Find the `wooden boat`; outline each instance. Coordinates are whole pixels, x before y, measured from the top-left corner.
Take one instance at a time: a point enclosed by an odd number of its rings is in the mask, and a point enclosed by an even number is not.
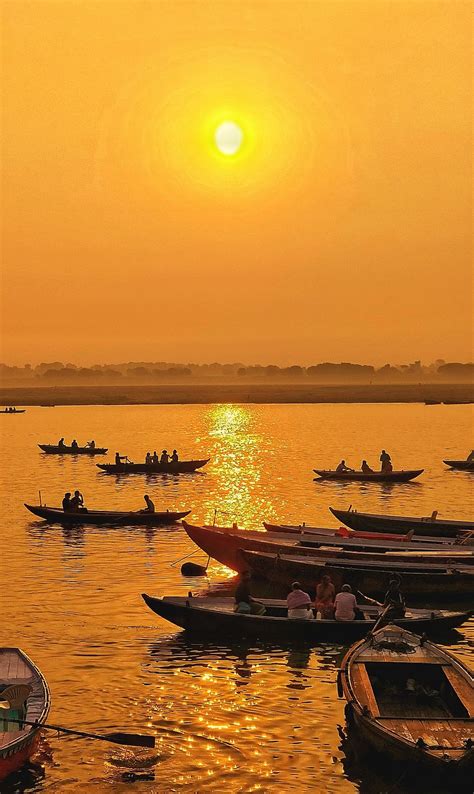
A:
[[[434,400],[430,399],[426,399],[424,402],[425,405],[429,406],[433,405],[437,405],[441,404],[441,401]]]
[[[118,464],[96,464],[100,469],[108,474],[129,474],[133,473],[144,474],[171,474],[192,473],[206,465],[210,459],[199,460],[179,461],[177,463],[161,464],[144,464],[130,462]]]
[[[93,447],[73,447],[65,445],[61,446],[57,445],[43,444],[38,444],[41,450],[48,454],[65,455],[91,455],[106,454],[109,448]]]
[[[350,471],[338,472],[335,470],[323,470],[313,469],[320,479],[328,480],[343,481],[372,482],[384,482],[388,483],[393,482],[404,483],[414,479],[423,473],[424,469],[414,470],[383,472],[377,472],[367,473],[360,471]]]
[[[413,548],[408,544],[398,544],[394,547],[389,544],[365,546],[359,547],[351,545],[352,541],[327,541],[326,536],[302,535],[298,536],[273,533],[204,526],[196,526],[184,521],[183,526],[191,540],[211,557],[236,571],[246,570],[247,565],[242,555],[242,550],[262,551],[272,554],[302,555],[308,557],[313,557],[349,560],[361,565],[366,560],[382,564],[394,562],[422,562],[426,565],[474,565],[474,551],[463,547],[433,548],[427,543],[421,548]]]
[[[453,469],[465,471],[474,471],[474,461],[462,460],[442,460],[446,465]]]
[[[468,668],[446,650],[397,626],[389,625],[351,647],[343,660],[338,680],[340,692],[348,702],[347,717],[360,738],[364,740],[376,751],[389,756],[398,763],[409,764],[413,762],[417,777],[421,774],[420,767],[449,776],[449,791],[456,791],[456,776],[461,775],[472,783],[474,772],[474,679]],[[426,789],[420,777],[420,791]]]
[[[235,600],[231,598],[197,597],[164,597],[158,598],[142,593],[143,600],[153,612],[168,621],[182,628],[200,635],[231,636],[235,642],[246,636],[281,643],[295,641],[314,642],[349,642],[356,638],[364,637],[374,626],[380,615],[381,608],[360,606],[366,620],[351,621],[288,619],[286,601],[279,600],[257,599],[266,607],[266,614],[262,616],[234,613]],[[409,627],[413,630],[430,634],[456,628],[470,618],[471,612],[460,612],[421,610],[408,610],[405,618],[397,621],[397,625]]]
[[[25,413],[26,409],[18,409],[14,408],[14,409],[10,411],[6,409],[0,410],[0,413],[5,414],[12,415]]]
[[[373,540],[379,543],[386,540],[391,543],[403,543],[408,542],[417,545],[428,543],[435,546],[450,545],[456,543],[456,537],[442,536],[432,536],[418,535],[412,530],[403,534],[398,534],[394,532],[388,532],[360,531],[351,529],[345,526],[341,526],[337,528],[323,528],[310,526],[304,523],[297,525],[271,524],[267,522],[263,522],[265,529],[269,532],[275,532],[289,534],[325,536],[329,538],[352,539],[360,539]],[[460,542],[463,540],[463,536],[459,538]]]
[[[358,512],[350,509],[346,511],[342,510],[337,510],[331,507],[332,514],[340,521],[355,530],[365,530],[375,532],[396,532],[414,530],[416,535],[454,537],[460,533],[474,530],[474,522],[470,521],[440,519],[434,514],[430,517],[414,517],[381,515]]]
[[[343,559],[318,557],[315,552],[315,557],[280,555],[242,549],[241,553],[249,568],[254,574],[289,587],[293,581],[300,581],[304,586],[312,590],[324,574],[329,574],[337,590],[345,583],[350,584],[354,592],[358,590],[377,596],[384,595],[392,578],[400,579],[402,590],[406,596],[439,596],[444,599],[466,597],[471,599],[474,591],[474,570],[470,567],[456,564],[456,568],[449,568],[445,565],[402,562],[373,562],[366,560],[359,563]]]
[[[46,721],[50,706],[50,695],[47,683],[41,672],[23,651],[17,648],[0,648],[0,781],[17,771],[28,761],[35,751],[39,740],[42,724]],[[37,726],[26,726],[22,728],[8,719],[26,719],[30,721],[37,722]]]
[[[75,512],[65,512],[60,508],[25,504],[25,507],[33,514],[50,522],[65,525],[77,524],[106,525],[145,526],[166,525],[181,520],[192,511],[173,512],[169,511],[150,513],[137,511],[99,511],[91,510]]]

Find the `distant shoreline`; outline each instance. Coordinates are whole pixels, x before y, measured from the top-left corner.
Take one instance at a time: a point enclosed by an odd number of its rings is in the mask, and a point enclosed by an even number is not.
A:
[[[0,405],[32,406],[69,405],[192,404],[233,403],[276,404],[351,403],[423,403],[427,400],[443,402],[448,401],[463,403],[474,402],[474,388],[472,384],[394,384],[356,385],[260,384],[219,384],[178,384],[142,386],[138,385],[27,387],[0,388]]]

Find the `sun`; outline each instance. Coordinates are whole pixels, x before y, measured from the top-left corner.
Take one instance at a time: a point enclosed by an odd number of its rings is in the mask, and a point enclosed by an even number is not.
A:
[[[219,151],[226,156],[232,156],[238,153],[242,145],[244,137],[241,127],[233,121],[227,120],[217,126],[215,130],[214,137],[215,143]]]

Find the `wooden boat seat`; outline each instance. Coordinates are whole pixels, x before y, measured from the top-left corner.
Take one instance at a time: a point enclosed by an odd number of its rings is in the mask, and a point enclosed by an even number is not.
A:
[[[352,677],[353,687],[362,706],[367,706],[370,712],[373,717],[379,717],[380,713],[372,686],[365,666],[366,665],[357,661],[352,668]]]
[[[16,684],[6,687],[0,694],[0,709],[20,709],[24,707],[27,699],[32,691],[32,687],[25,684]]]
[[[443,667],[444,673],[456,694],[467,711],[470,717],[474,717],[474,702],[472,690],[467,681],[459,674],[457,674],[455,668],[447,665]]]

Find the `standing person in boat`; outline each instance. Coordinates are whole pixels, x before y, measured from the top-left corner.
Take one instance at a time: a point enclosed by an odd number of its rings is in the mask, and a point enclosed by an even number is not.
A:
[[[357,605],[356,599],[349,584],[344,584],[340,592],[335,596],[335,620],[348,621],[355,620]]]
[[[146,455],[145,460],[145,464],[147,465],[151,465],[152,463],[152,457],[150,452],[147,452]]]
[[[346,460],[341,460],[336,469],[336,472],[339,473],[347,472],[351,472],[354,470],[346,466],[345,461]]]
[[[293,582],[291,590],[287,597],[288,618],[293,619],[313,619],[314,617],[310,596],[307,592],[303,591],[299,582]]]
[[[70,501],[70,511],[76,512],[84,509],[84,501],[83,496],[79,490],[75,490],[74,495]]]
[[[334,610],[335,588],[329,575],[325,574],[317,585],[316,590],[315,605],[316,613],[320,613],[322,619],[334,619]]]
[[[115,454],[115,465],[119,465],[118,466],[127,461],[127,456],[121,456],[118,451]]]
[[[68,512],[71,511],[71,494],[70,492],[66,492],[62,501],[62,507],[64,512]]]
[[[250,571],[244,571],[241,575],[235,593],[235,604],[234,611],[238,613],[262,615],[266,612],[264,605],[253,599],[250,594]]]
[[[151,461],[153,465],[158,465],[159,463],[159,457],[156,451],[157,450],[155,450],[151,458]]]
[[[64,441],[64,437],[63,437],[59,440],[58,445],[58,447],[61,448],[65,446]]]
[[[147,493],[145,496],[144,494],[144,499],[147,507],[140,512],[149,513],[155,513],[155,505]]]
[[[169,456],[167,452],[167,450],[163,450],[160,459],[160,464],[163,465],[167,465],[169,462]]]
[[[404,617],[405,613],[405,601],[400,589],[400,584],[398,580],[392,579],[389,583],[389,588],[386,593],[383,604],[383,608],[388,608],[385,617],[387,621],[398,618]]]
[[[381,473],[388,473],[392,472],[393,468],[390,454],[383,449],[380,456],[381,468]]]
[[[366,460],[363,460],[361,466],[361,471],[364,473],[373,473],[374,470],[369,467]]]

